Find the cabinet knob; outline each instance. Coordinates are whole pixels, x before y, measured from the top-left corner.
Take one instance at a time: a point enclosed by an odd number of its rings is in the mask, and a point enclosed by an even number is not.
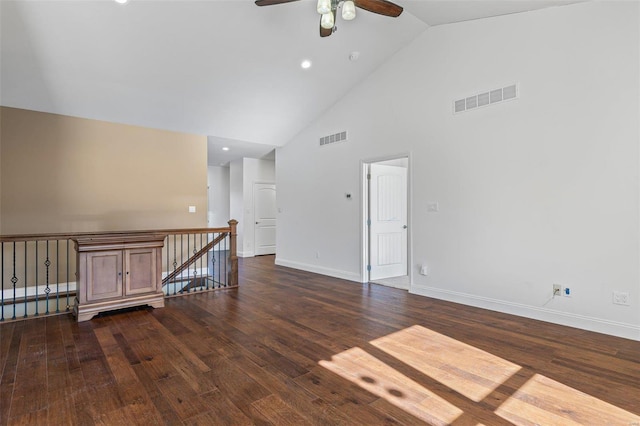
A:
[[[120,272],[119,271],[118,276],[122,276],[122,272]]]

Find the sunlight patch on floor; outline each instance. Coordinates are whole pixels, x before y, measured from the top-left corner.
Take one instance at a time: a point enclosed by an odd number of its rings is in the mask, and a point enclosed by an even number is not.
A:
[[[373,346],[416,370],[416,376],[425,375],[474,402],[485,404],[499,394],[501,403],[495,410],[494,414],[516,425],[602,425],[607,424],[640,426],[640,416],[634,414],[539,374],[517,375],[522,385],[514,391],[508,391],[518,386],[510,378],[521,370],[520,366],[504,359],[421,326],[416,325],[371,341]],[[411,378],[391,367],[358,346],[332,356],[331,361],[320,360],[320,365],[400,408],[412,415],[432,425],[449,425],[464,414],[463,410]]]
[[[331,361],[320,360],[320,365],[350,381],[357,384],[368,391],[386,400],[417,418],[434,425],[446,425],[451,423],[462,414],[461,410],[414,381],[379,360],[358,347],[354,347],[332,357]]]
[[[575,389],[541,375],[536,374],[495,411],[497,415],[515,424],[526,424],[531,419],[535,419],[536,423],[541,424],[583,425],[591,424],[596,425],[640,425],[640,417]]]
[[[369,342],[380,349],[409,365],[419,371],[476,402],[481,401],[521,368],[517,365],[479,349],[417,325]]]

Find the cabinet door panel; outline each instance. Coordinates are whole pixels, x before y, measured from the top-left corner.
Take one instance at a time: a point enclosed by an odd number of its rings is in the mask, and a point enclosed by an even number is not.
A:
[[[113,298],[122,296],[122,252],[106,251],[92,253],[87,255],[87,283],[90,283],[87,287],[87,300],[92,301]]]
[[[126,277],[126,295],[152,292],[156,290],[156,253],[155,249],[133,249],[125,251],[127,276]]]

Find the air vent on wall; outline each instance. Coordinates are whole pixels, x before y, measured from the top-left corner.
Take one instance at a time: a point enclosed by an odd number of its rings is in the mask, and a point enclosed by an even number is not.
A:
[[[347,140],[347,133],[348,132],[345,131],[341,132],[326,136],[319,139],[320,143],[320,146],[330,144]]]
[[[517,84],[513,84],[502,88],[487,91],[457,100],[454,101],[453,108],[454,113],[459,113],[463,112],[508,100],[517,99],[519,93]]]

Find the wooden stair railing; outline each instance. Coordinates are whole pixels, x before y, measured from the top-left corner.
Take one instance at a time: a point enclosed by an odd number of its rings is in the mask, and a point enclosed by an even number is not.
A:
[[[224,232],[217,237],[201,249],[165,277],[162,281],[163,286],[175,279],[179,275],[186,270],[215,246],[225,239],[231,232]]]
[[[215,239],[203,247],[192,256],[166,276],[162,281],[163,287],[176,280],[179,277],[195,263],[216,246],[229,237],[229,255],[228,259],[229,265],[229,269],[225,269],[227,276],[225,287],[238,287],[238,274],[237,239],[237,227],[238,221],[233,219],[228,222],[229,226],[228,230],[219,234]],[[202,282],[208,279],[204,276],[184,279],[178,281],[189,281],[188,284],[180,289],[179,293],[189,293],[190,288],[202,287]],[[174,295],[176,295],[176,289],[174,289]],[[170,295],[167,291],[166,296]]]
[[[0,254],[2,266],[0,273],[0,324],[6,321],[71,312],[80,291],[77,287],[78,275],[78,253],[73,243],[77,239],[105,238],[114,240],[134,234],[144,239],[144,235],[161,233],[175,236],[183,235],[208,234],[213,234],[214,240],[203,247],[186,262],[162,280],[163,284],[175,278],[209,251],[228,237],[228,251],[226,244],[224,252],[229,254],[225,261],[226,268],[219,271],[226,275],[226,281],[218,277],[224,288],[238,287],[238,259],[236,250],[237,228],[238,221],[232,219],[228,223],[229,227],[124,231],[0,235]],[[201,275],[199,280],[193,280],[185,287],[187,291],[207,279],[206,275]],[[168,237],[165,241],[167,262],[162,270],[169,272]],[[165,297],[170,296],[167,289]],[[202,241],[198,248],[207,241]]]

